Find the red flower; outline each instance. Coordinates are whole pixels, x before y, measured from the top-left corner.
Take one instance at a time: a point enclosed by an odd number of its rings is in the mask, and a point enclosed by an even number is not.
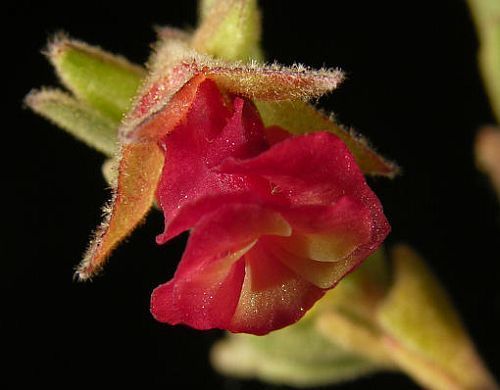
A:
[[[114,196],[106,208],[107,213],[77,271],[79,279],[88,279],[100,270],[111,252],[144,218],[156,198],[165,215],[166,229],[156,240],[162,243],[186,230],[192,231],[187,247],[173,280],[155,289],[152,299],[152,313],[158,320],[173,324],[182,323],[200,329],[221,328],[236,332],[263,334],[296,321],[329,289],[378,247],[390,230],[380,204],[366,183],[363,174],[394,175],[396,168],[368,147],[364,140],[344,130],[306,102],[334,89],[342,79],[341,71],[324,69],[316,71],[298,66],[287,68],[271,65],[232,63],[217,60],[193,51],[182,38],[168,37],[158,48],[143,86],[119,131],[121,146]]]
[[[198,86],[188,112],[178,125],[159,141],[166,157],[156,195],[165,216],[166,229],[156,240],[160,244],[188,229],[191,233],[186,250],[173,279],[153,292],[151,308],[153,314],[159,321],[175,324],[183,323],[198,329],[222,328],[235,332],[264,334],[297,321],[322,295],[375,250],[388,234],[389,228],[378,199],[367,185],[363,175],[345,144],[336,136],[328,132],[318,132],[295,137],[277,126],[265,128],[255,107],[250,100],[236,96],[223,96],[214,81],[205,78]]]

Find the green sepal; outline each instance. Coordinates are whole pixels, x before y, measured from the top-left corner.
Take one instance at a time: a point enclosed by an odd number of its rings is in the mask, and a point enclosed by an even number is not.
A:
[[[93,107],[105,116],[115,121],[121,121],[123,116],[129,109],[133,99],[145,75],[144,69],[129,62],[123,57],[108,53],[96,47],[88,45],[82,42],[61,37],[57,37],[49,44],[47,55],[54,66],[63,84],[79,99]]]
[[[78,139],[108,156],[113,156],[117,148],[117,130],[119,122],[103,115],[88,105],[74,98],[63,91],[51,89],[44,89],[46,90],[33,91],[26,97],[25,102],[32,110],[59,126]]]
[[[263,61],[263,55],[260,47],[261,33],[261,15],[258,7],[257,0],[232,0],[226,1],[218,0],[200,1],[199,9],[200,24],[192,39],[192,47],[196,50],[224,60],[233,61],[248,61],[252,60]]]

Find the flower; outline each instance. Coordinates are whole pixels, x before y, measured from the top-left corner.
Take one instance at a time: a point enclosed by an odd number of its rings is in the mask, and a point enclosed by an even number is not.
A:
[[[285,67],[243,60],[260,56],[256,2],[250,1],[217,1],[212,9],[208,2],[203,24],[192,35],[170,28],[160,29],[160,40],[148,65],[148,71],[130,107],[130,91],[135,89],[147,72],[121,58],[61,36],[50,45],[48,53],[63,81],[73,95],[50,90],[31,93],[26,102],[35,110],[109,155],[115,150],[114,139],[118,125],[118,151],[115,159],[116,177],[112,179],[113,197],[105,207],[105,216],[77,270],[79,280],[89,279],[100,270],[115,247],[134,230],[157,201],[165,216],[166,230],[156,239],[160,244],[185,231],[191,232],[186,251],[172,280],[153,291],[151,310],[156,319],[173,324],[182,323],[200,329],[221,328],[236,332],[263,334],[297,321],[321,296],[376,249],[388,234],[389,228],[378,199],[366,184],[364,174],[393,176],[397,168],[372,150],[364,139],[342,128],[307,102],[337,88],[344,75],[337,69],[312,70],[300,65]],[[232,35],[233,45],[228,45],[226,31],[246,27],[245,33]],[[98,70],[91,80],[81,63]],[[127,111],[124,119],[118,124],[120,113]]]
[[[199,329],[221,328],[236,332],[264,334],[295,322],[330,288],[376,249],[383,241],[389,230],[380,202],[367,185],[363,175],[345,144],[336,136],[325,131],[294,137],[279,126],[265,128],[254,105],[247,99],[231,95],[226,103],[214,80],[206,79],[198,85],[196,94],[184,119],[160,141],[166,159],[156,194],[165,217],[166,230],[156,241],[161,244],[184,231],[192,230],[186,250],[173,279],[153,292],[151,308],[153,315],[160,321],[172,324],[183,323]]]

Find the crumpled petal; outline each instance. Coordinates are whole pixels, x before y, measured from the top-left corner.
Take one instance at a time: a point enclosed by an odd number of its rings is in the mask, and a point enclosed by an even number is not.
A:
[[[232,331],[263,334],[297,321],[327,289],[332,287],[378,247],[389,231],[380,203],[367,184],[361,171],[344,143],[332,133],[322,132],[294,137],[279,127],[264,128],[255,107],[241,97],[223,96],[213,81],[207,79],[199,84],[195,99],[185,119],[160,141],[167,160],[156,193],[165,216],[165,231],[156,239],[161,244],[183,231],[193,229],[187,250],[173,279],[155,290],[152,300],[152,312],[158,320],[173,324],[184,323],[199,329],[222,328]],[[279,231],[267,231],[274,218],[282,223]]]
[[[356,162],[365,174],[374,175],[378,175],[392,178],[399,173],[399,169],[397,165],[383,157],[372,148],[366,138],[352,130],[345,129],[337,123],[332,115],[328,115],[307,102],[294,100],[275,102],[271,101],[255,100],[255,103],[266,127],[274,126],[278,126],[285,129],[294,135],[300,135],[317,131],[327,131],[331,132],[342,139],[356,159]]]
[[[326,291],[315,286],[285,266],[273,252],[269,250],[268,245],[275,237],[268,236],[259,240],[245,256],[246,272],[238,305],[228,329],[233,332],[242,332],[262,335],[296,322]]]
[[[205,215],[195,226],[189,239],[186,250],[173,279],[154,290],[151,302],[151,311],[157,320],[174,324],[184,323],[199,329],[221,328],[226,329],[230,327],[230,322],[238,303],[245,272],[245,263],[241,260],[262,235],[290,235],[290,225],[277,213],[254,205],[233,204],[220,207],[214,212]]]
[[[229,156],[240,158],[252,157],[267,148],[261,121],[253,106],[246,100],[235,98],[233,104],[233,114],[213,81],[206,79],[199,86],[196,98],[182,123],[170,134],[163,138],[161,142],[166,154],[166,161],[156,195],[166,218],[166,231],[184,205],[209,195],[243,192],[255,188],[251,183],[231,175],[222,175],[213,169]],[[171,233],[158,238],[158,243],[163,243],[171,237]],[[190,225],[182,227],[178,232],[188,229]]]
[[[348,197],[344,197],[330,206],[310,206],[293,209],[283,213],[288,222],[293,226],[294,232],[290,237],[273,239],[273,247],[270,249],[276,253],[276,257],[282,260],[285,265],[304,278],[315,285],[322,288],[332,288],[349,272],[354,268],[373,251],[369,245],[374,239],[380,240],[380,237],[373,237],[372,227],[373,221],[368,208]]]
[[[373,200],[374,194],[367,185],[363,175],[345,144],[339,138],[328,132],[316,132],[310,134],[290,138],[276,144],[271,148],[252,159],[240,160],[229,158],[222,163],[219,169],[223,173],[258,176],[264,176],[278,187],[273,191],[285,194],[293,205],[326,205],[346,195],[351,195],[367,204]]]

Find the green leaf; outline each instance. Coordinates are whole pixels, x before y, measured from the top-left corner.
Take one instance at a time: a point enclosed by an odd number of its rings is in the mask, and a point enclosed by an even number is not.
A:
[[[260,47],[261,31],[261,16],[256,0],[212,0],[200,2],[200,8],[201,24],[193,36],[192,47],[197,51],[211,55],[215,57],[231,61],[245,61],[254,60],[261,61],[263,57]]]
[[[314,328],[312,323],[303,319],[299,323],[271,333],[265,336],[256,336],[244,334],[232,334],[216,344],[213,348],[211,356],[212,363],[218,371],[227,375],[243,378],[257,378],[266,382],[302,387],[329,384],[340,382],[355,378],[377,370],[377,366],[364,359],[345,351],[321,336]]]
[[[383,367],[394,369],[395,367],[394,363],[381,341],[381,335],[377,328],[365,321],[352,315],[348,312],[341,310],[330,310],[316,315],[316,323],[318,331],[326,338],[350,352],[355,353]],[[356,305],[355,300],[351,304]]]
[[[84,103],[79,101],[62,91],[46,89],[48,90],[35,91],[31,92],[26,98],[25,102],[31,109],[40,115],[51,121],[88,145],[109,156],[113,156],[117,148],[117,130],[119,122],[103,115]]]
[[[132,64],[122,57],[110,54],[96,47],[90,46],[84,43],[58,36],[48,47],[47,55],[55,67],[62,82],[77,98],[85,102],[107,117],[115,121],[120,121],[125,113],[129,110],[133,98],[145,75],[145,71],[140,67]]]

